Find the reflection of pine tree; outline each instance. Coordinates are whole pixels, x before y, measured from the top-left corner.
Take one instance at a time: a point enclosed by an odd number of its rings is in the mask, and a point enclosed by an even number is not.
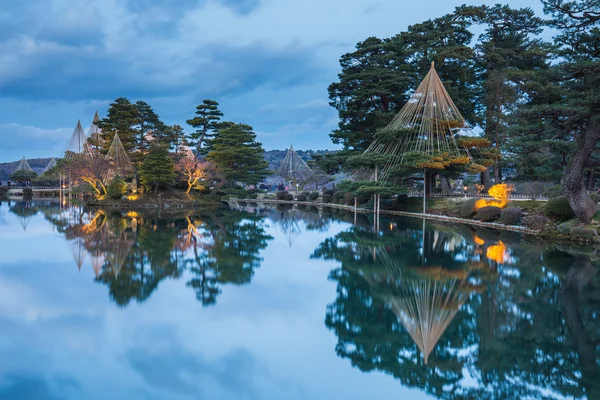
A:
[[[462,229],[463,238],[453,235],[448,227],[440,226],[423,236],[414,222],[408,222],[406,228],[376,236],[356,229],[351,229],[323,242],[312,256],[341,261],[341,267],[331,271],[330,278],[337,282],[337,298],[327,309],[325,324],[338,335],[337,354],[364,371],[378,370],[392,375],[408,386],[421,388],[428,393],[443,399],[466,399],[543,398],[553,391],[557,396],[597,398],[598,394],[600,336],[598,267],[590,265],[587,257],[577,258],[555,252],[541,256],[540,249],[519,238],[520,246],[510,250],[511,257],[521,268],[498,264],[485,258],[486,252],[474,239],[474,231]],[[422,342],[433,335],[418,337],[415,333],[439,331],[435,318],[423,318],[427,315],[440,317],[452,312],[464,302],[441,334],[426,365],[420,355],[431,347]],[[463,371],[469,371],[469,386],[463,386]],[[433,289],[437,283],[437,294]]]
[[[237,285],[249,283],[252,278],[255,269],[259,267],[262,259],[259,255],[260,250],[264,249],[272,238],[265,233],[263,219],[253,214],[241,213],[227,213],[223,215],[210,215],[206,220],[211,239],[209,244],[203,252],[198,251],[198,245],[194,244],[194,259],[190,271],[194,276],[187,284],[196,291],[197,298],[205,305],[210,305],[216,303],[216,298],[221,291],[219,285],[231,283]]]

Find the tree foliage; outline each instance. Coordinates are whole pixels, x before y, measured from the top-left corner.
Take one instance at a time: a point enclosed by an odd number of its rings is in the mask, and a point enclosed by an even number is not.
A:
[[[269,175],[268,164],[264,158],[264,151],[261,144],[256,141],[256,135],[250,125],[226,122],[219,125],[214,137],[209,142],[206,149],[207,155],[206,159],[215,165],[223,179],[222,185],[231,185],[235,183],[239,183],[255,185],[260,182]]]

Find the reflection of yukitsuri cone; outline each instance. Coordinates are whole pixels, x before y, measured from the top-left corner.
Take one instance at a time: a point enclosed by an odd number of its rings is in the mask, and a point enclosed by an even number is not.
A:
[[[84,240],[81,238],[77,238],[69,241],[67,243],[74,260],[79,270],[80,270],[85,260],[87,253],[84,244]]]
[[[425,364],[427,364],[429,356],[438,341],[468,297],[468,293],[457,289],[458,279],[442,281],[430,279],[423,279],[405,283],[400,288],[402,295],[398,296],[390,296],[386,299],[402,324],[423,354]]]
[[[278,175],[287,180],[297,182],[307,182],[314,176],[314,172],[311,169],[291,146],[281,164],[277,170]]]
[[[91,261],[93,269],[95,273],[96,279],[100,274],[105,261],[105,259],[104,255],[100,252],[95,252],[91,257]]]
[[[129,239],[121,237],[114,241],[112,244],[111,250],[106,252],[105,259],[110,264],[116,279],[117,279],[122,266],[129,253],[130,250],[133,245],[133,241]]]

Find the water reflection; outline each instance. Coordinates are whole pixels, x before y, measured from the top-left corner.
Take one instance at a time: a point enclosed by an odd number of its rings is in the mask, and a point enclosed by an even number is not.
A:
[[[66,209],[57,209],[46,217],[65,238],[78,270],[89,259],[96,276],[96,281],[108,287],[111,299],[121,306],[125,306],[133,300],[142,302],[149,298],[160,282],[167,278],[179,279],[184,271],[188,271],[190,277],[187,286],[193,289],[197,298],[204,305],[215,304],[223,284],[243,285],[250,282],[256,268],[260,266],[261,260],[259,253],[272,238],[265,232],[263,218],[249,213],[215,212],[206,214],[191,212],[160,215],[154,213],[120,212],[101,210],[87,210],[82,207],[71,207]]]
[[[450,228],[442,225],[426,228],[425,235],[417,221],[402,221],[403,230],[395,229],[394,223],[376,235],[355,227],[325,241],[315,251],[312,257],[338,261],[342,265],[331,272],[330,279],[337,282],[337,299],[327,307],[325,324],[339,337],[335,352],[363,371],[379,370],[392,375],[408,386],[421,388],[439,398],[543,398],[556,396],[600,398],[598,351],[600,340],[597,309],[600,299],[597,262],[584,254],[575,256],[561,250],[549,249],[513,235],[473,229],[463,226]]]
[[[335,300],[325,307],[325,326],[336,335],[335,353],[360,371],[379,371],[394,377],[398,383],[442,399],[583,398],[600,398],[599,369],[600,320],[597,311],[600,305],[599,261],[594,249],[564,246],[552,247],[518,235],[462,226],[428,225],[424,232],[421,220],[381,218],[379,231],[374,234],[372,217],[327,209],[243,205],[238,211],[223,210],[180,212],[135,212],[62,207],[55,202],[12,201],[8,208],[25,230],[35,215],[42,215],[64,239],[78,269],[93,267],[95,284],[105,285],[112,301],[121,307],[150,298],[163,280],[178,279],[185,283],[191,299],[196,298],[203,306],[216,305],[224,285],[248,285],[263,262],[264,252],[278,234],[286,242],[285,249],[301,244],[316,231],[324,234],[344,221],[342,232],[323,241],[312,253],[312,259],[328,260],[333,267],[328,277],[335,285]],[[273,304],[286,299],[272,298]]]

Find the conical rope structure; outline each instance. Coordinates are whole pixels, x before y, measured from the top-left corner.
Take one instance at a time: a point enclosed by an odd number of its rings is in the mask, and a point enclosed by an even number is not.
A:
[[[93,155],[92,151],[87,141],[86,135],[81,125],[80,119],[77,124],[77,125],[73,132],[67,145],[67,148],[65,154],[65,158],[72,160],[75,155],[82,154],[91,158]]]
[[[48,163],[44,169],[41,173],[40,175],[43,175],[53,168],[57,165],[55,158],[52,158]]]
[[[98,125],[100,119],[97,111],[96,111],[91,125],[88,131],[87,137],[90,142],[96,147],[96,150],[102,145],[104,141],[101,136],[102,132]]]
[[[361,169],[356,174],[357,180],[387,180],[396,168],[404,162],[407,155],[411,153],[429,157],[442,156],[446,159],[452,160],[456,163],[465,164],[471,159],[468,153],[462,153],[454,137],[462,130],[469,130],[464,118],[450,97],[439,77],[432,62],[430,70],[409,100],[389,124],[375,138],[371,144],[364,152],[363,156],[373,155],[384,156],[386,160],[385,165],[379,168],[377,173],[368,168]]]
[[[111,174],[126,175],[134,170],[131,162],[128,155],[121,142],[118,133],[115,133],[113,140],[105,158],[110,161],[111,165]]]
[[[116,279],[118,279],[118,276],[123,264],[125,261],[134,243],[132,239],[128,238],[126,234],[122,235],[114,241],[111,249],[105,253],[105,259],[110,265]]]
[[[19,163],[17,167],[14,172],[21,171],[33,172],[33,170],[30,166],[24,156],[21,161]]]
[[[290,148],[281,164],[277,170],[277,174],[286,180],[302,184],[309,182],[313,178],[315,174],[293,148],[291,145]]]
[[[458,312],[460,308],[467,300],[472,288],[467,286],[462,287],[466,278],[460,276],[465,273],[458,271],[454,272],[441,267],[411,267],[407,268],[391,258],[383,245],[377,245],[372,250],[374,259],[378,259],[384,265],[387,277],[363,275],[372,287],[380,286],[382,277],[390,289],[377,294],[389,306],[422,353],[426,365],[433,349]]]

